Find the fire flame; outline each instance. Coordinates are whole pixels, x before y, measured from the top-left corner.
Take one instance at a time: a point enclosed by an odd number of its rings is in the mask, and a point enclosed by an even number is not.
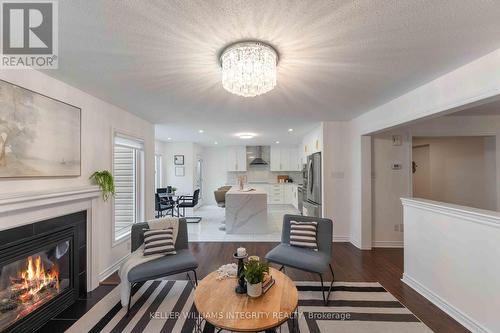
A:
[[[25,271],[21,272],[21,276],[22,280],[21,285],[27,291],[19,297],[22,302],[25,302],[30,299],[40,291],[46,287],[55,287],[59,292],[59,274],[57,266],[55,265],[51,267],[50,271],[46,271],[44,265],[40,256],[36,256],[35,260],[30,256],[27,261],[27,267]]]

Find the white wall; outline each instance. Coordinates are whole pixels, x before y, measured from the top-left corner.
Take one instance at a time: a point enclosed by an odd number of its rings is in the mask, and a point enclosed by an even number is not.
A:
[[[334,241],[350,241],[349,228],[350,230],[349,198],[347,194],[349,190],[348,176],[349,170],[347,163],[348,159],[348,146],[346,141],[348,136],[348,124],[345,122],[323,122],[321,131],[322,137],[320,141],[322,150],[322,178],[323,182],[322,187],[323,195],[323,216],[334,220]]]
[[[500,144],[500,136],[489,136],[484,138],[484,160],[485,166],[484,173],[488,175],[488,180],[484,186],[485,200],[485,206],[492,210],[500,211],[500,187],[497,181],[500,177],[500,164],[496,160],[500,161],[500,148],[497,144],[497,139]]]
[[[216,203],[213,192],[216,189],[226,184],[227,180],[226,161],[227,152],[225,147],[205,147],[204,152],[204,203],[210,205],[216,205]]]
[[[164,186],[172,186],[177,188],[178,193],[192,193],[194,188],[194,156],[195,152],[193,143],[189,142],[170,143],[164,142],[158,142],[157,147],[161,149],[163,169]],[[184,155],[184,166],[180,165],[176,167],[184,167],[184,176],[176,176],[175,174],[174,155]]]
[[[497,76],[500,71],[500,49],[442,76],[360,116],[350,122],[349,146],[352,152],[350,158],[351,180],[350,206],[351,224],[351,242],[362,249],[370,249],[372,244],[371,197],[371,162],[369,157],[371,150],[370,139],[362,136],[427,117],[447,112],[456,111],[500,96],[500,81]]]
[[[413,137],[413,146],[425,145],[429,147],[429,171],[427,180],[431,188],[425,193],[414,191],[413,196],[432,200],[491,210],[496,210],[496,190],[494,186],[496,182],[495,143],[495,137],[484,137],[471,136],[467,137],[428,137],[424,138]],[[416,175],[420,171],[417,164]]]
[[[498,262],[500,255],[500,213],[418,199],[403,199],[405,233],[404,270],[403,281],[439,307],[463,325],[473,332],[500,332],[500,321],[498,316],[500,307],[500,266]]]
[[[410,195],[410,187],[411,167],[410,162],[411,144],[408,139],[408,134],[403,131],[389,131],[391,132],[377,135],[372,138],[372,233],[374,247],[403,247],[403,213],[400,198],[406,196]],[[399,135],[402,139],[402,145],[393,145],[392,139],[393,135]],[[397,170],[392,168],[392,163],[399,163],[402,168]]]
[[[322,200],[323,198],[322,212],[323,216],[334,220],[334,233],[333,237],[334,241],[350,241],[350,202],[348,193],[350,192],[349,175],[349,157],[350,153],[349,136],[349,122],[323,122],[305,135],[302,141],[301,155],[302,163],[306,163],[308,155],[318,152],[322,152]]]
[[[380,247],[387,246],[402,246],[402,232],[395,230],[395,226],[402,223],[402,209],[399,198],[411,196],[411,145],[409,140],[412,136],[419,137],[454,137],[458,135],[464,135],[475,137],[479,140],[485,140],[485,150],[481,149],[484,153],[485,161],[484,166],[467,167],[460,176],[462,184],[471,181],[469,185],[460,186],[456,189],[449,189],[447,193],[468,194],[474,194],[469,201],[451,196],[437,196],[432,199],[448,202],[466,204],[475,207],[497,210],[500,204],[500,187],[497,186],[500,172],[500,147],[497,143],[500,137],[500,116],[443,116],[403,127],[373,136],[372,163],[372,220],[372,245]],[[403,144],[399,146],[392,146],[392,135],[400,135],[403,139]],[[403,170],[391,170],[391,162],[401,162]],[[456,170],[447,166],[446,175],[451,176]],[[437,162],[438,168],[442,163],[438,160],[445,153],[438,153],[434,159],[438,158]],[[483,138],[477,138],[477,136],[488,136]],[[478,184],[477,177],[481,178]],[[481,172],[476,172],[480,168]]]
[[[161,173],[161,186],[163,187],[167,185],[167,174],[165,168],[166,163],[169,163],[166,159],[166,142],[155,140],[155,154],[160,155],[161,155],[162,161],[162,167],[160,171]]]
[[[323,122],[314,128],[303,137],[302,142],[302,147],[300,152],[301,154],[301,161],[304,165],[307,161],[307,156],[308,156],[314,153],[323,151]]]
[[[153,125],[119,108],[35,70],[0,70],[1,79],[81,108],[82,112],[81,155],[81,177],[73,177],[33,179],[4,179],[0,180],[2,194],[9,193],[63,189],[67,188],[90,185],[88,178],[95,170],[112,169],[112,134],[114,130],[143,139],[145,144],[145,168],[146,172],[145,197],[146,217],[151,219],[154,215],[154,130]],[[93,223],[100,228],[98,232],[100,239],[98,240],[100,253],[98,267],[100,273],[108,272],[110,268],[130,252],[130,245],[128,241],[112,246],[112,200],[105,203],[100,199],[95,215],[98,220]]]
[[[500,186],[496,186],[500,183],[500,116],[493,115],[489,116],[451,116],[441,117],[425,121],[407,127],[409,132],[412,136],[421,137],[429,137],[440,136],[445,137],[468,136],[489,136],[490,138],[486,143],[487,148],[486,159],[490,162],[486,165],[489,168],[495,165],[496,173],[496,181],[489,182],[485,191],[490,194],[489,199],[495,198],[496,202],[496,206],[489,204],[491,208],[500,211]],[[492,175],[493,171],[484,170]],[[495,147],[495,153],[491,152],[493,147]],[[495,158],[495,162],[491,161]]]
[[[493,332],[500,331],[497,310],[500,306],[496,296],[499,292],[498,279],[498,266],[490,263],[498,261],[498,227],[494,233],[490,233],[491,228],[479,228],[472,232],[468,227],[458,227],[451,215],[428,220],[428,223],[421,223],[423,215],[409,211],[408,215],[413,215],[415,231],[408,227],[405,220],[405,264],[412,261],[418,264],[413,271],[425,280],[424,284],[406,282],[423,295],[437,294],[439,297],[427,297],[435,304],[446,304],[441,306],[444,311],[465,323],[468,316],[474,316],[475,328],[483,326],[490,330],[475,329],[475,331]],[[500,81],[497,76],[500,71],[500,49],[487,55],[461,67],[364,114],[350,122],[350,132],[349,143],[352,154],[349,159],[351,192],[350,191],[351,243],[363,249],[370,249],[372,245],[371,151],[370,138],[365,135],[389,129],[412,122],[463,109],[500,98]],[[407,251],[406,248],[410,242],[406,237],[414,237],[414,243],[419,245],[415,251]],[[459,308],[466,316],[455,315]],[[427,246],[429,237],[433,238],[431,246]],[[499,147],[499,136],[496,136],[496,147]],[[500,184],[499,172],[495,184]],[[495,133],[495,129],[490,127],[489,132]],[[466,130],[459,135],[468,135]],[[405,266],[405,277],[408,268]],[[497,168],[499,158],[497,153]],[[464,255],[467,260],[461,260]]]

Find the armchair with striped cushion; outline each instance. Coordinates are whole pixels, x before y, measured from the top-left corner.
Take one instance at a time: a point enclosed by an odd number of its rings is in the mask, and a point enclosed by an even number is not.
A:
[[[327,305],[333,285],[334,277],[333,269],[331,264],[332,256],[333,223],[331,219],[286,214],[283,218],[283,227],[281,240],[281,244],[270,251],[265,257],[267,261],[281,265],[280,271],[285,267],[290,267],[313,273],[318,274],[320,278],[324,303]],[[302,242],[298,241],[303,236],[301,231],[297,232],[297,229],[291,237],[291,231],[293,222],[297,222],[300,226],[300,222],[306,222],[302,225],[306,225],[312,222],[316,222],[316,238],[317,244],[311,246],[312,239],[308,237],[307,242]],[[323,280],[323,277],[329,270],[333,276],[326,296]],[[307,229],[312,230],[312,228],[304,228],[303,230]],[[315,246],[317,245],[317,251]]]

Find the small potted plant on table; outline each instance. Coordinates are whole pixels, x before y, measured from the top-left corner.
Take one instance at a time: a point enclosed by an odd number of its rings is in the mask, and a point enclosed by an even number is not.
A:
[[[270,272],[269,271],[269,264],[255,260],[249,260],[245,265],[244,269],[243,274],[247,283],[247,292],[248,296],[253,297],[257,297],[261,296],[262,292],[262,283],[264,282],[266,273]]]

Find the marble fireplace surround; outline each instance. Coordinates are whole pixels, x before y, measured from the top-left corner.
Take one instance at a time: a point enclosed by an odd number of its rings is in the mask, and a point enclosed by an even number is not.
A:
[[[84,186],[80,187],[36,192],[25,192],[0,195],[0,230],[5,230],[20,226],[76,212],[83,211],[87,211],[87,291],[91,291],[99,285],[98,256],[98,231],[93,222],[97,220],[96,215],[96,209],[97,201],[100,197],[101,193],[97,186]]]

